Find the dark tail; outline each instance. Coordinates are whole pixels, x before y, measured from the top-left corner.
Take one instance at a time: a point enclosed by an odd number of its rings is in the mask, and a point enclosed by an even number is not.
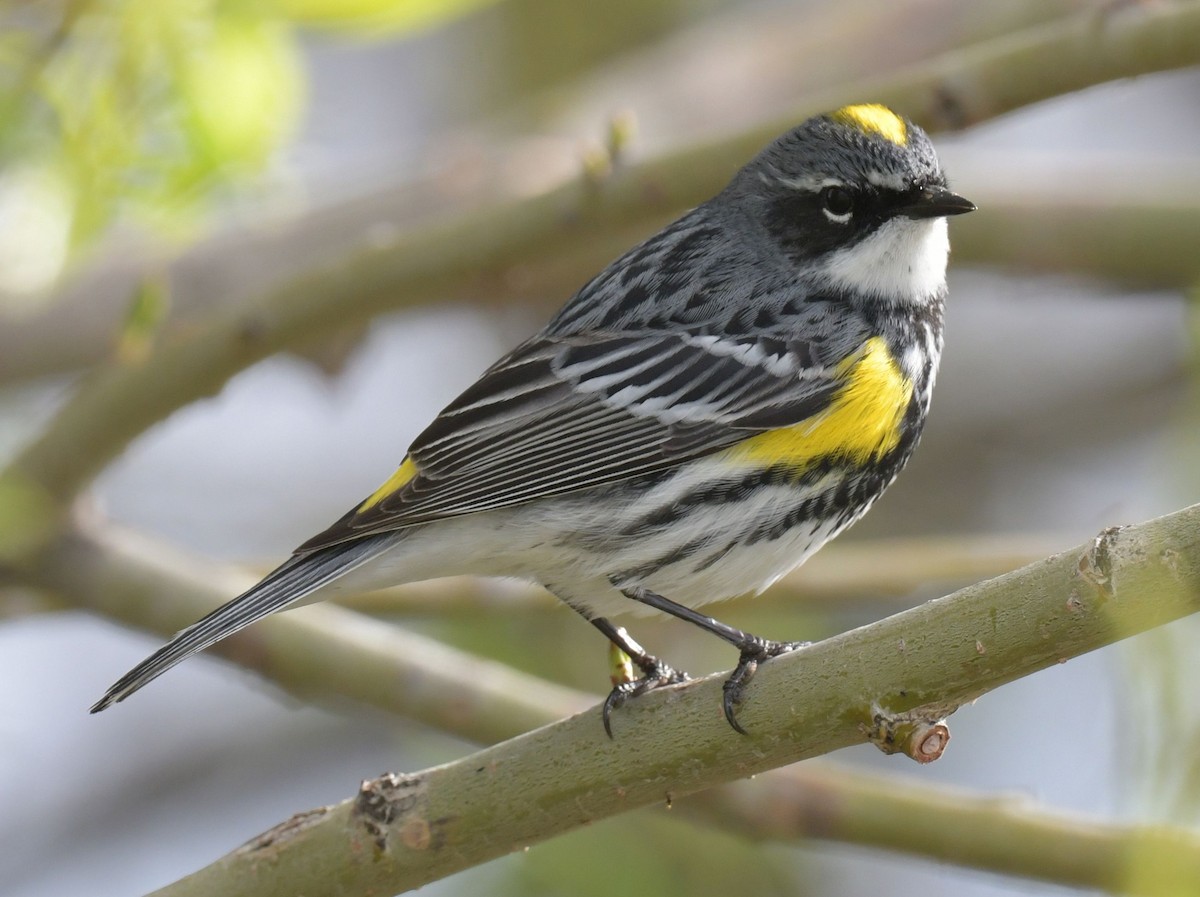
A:
[[[183,660],[268,615],[296,602],[381,553],[390,544],[386,537],[374,537],[340,544],[309,554],[294,556],[251,588],[178,633],[166,644],[121,677],[90,710],[95,713],[123,700]]]

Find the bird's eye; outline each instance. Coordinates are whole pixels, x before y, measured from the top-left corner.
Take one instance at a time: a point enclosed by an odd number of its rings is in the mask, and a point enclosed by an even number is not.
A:
[[[836,186],[829,186],[822,189],[820,194],[823,210],[830,219],[839,222],[844,222],[848,220],[854,208],[854,197],[850,191],[842,187]]]

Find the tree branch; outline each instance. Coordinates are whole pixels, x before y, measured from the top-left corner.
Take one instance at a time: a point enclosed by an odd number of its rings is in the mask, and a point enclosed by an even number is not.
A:
[[[1151,164],[1126,158],[1087,157],[1074,161],[1070,180],[1063,178],[1061,162],[1051,165],[1031,154],[976,152],[954,159],[949,167],[957,184],[970,184],[969,195],[987,214],[965,217],[954,230],[953,251],[955,259],[1023,271],[1045,271],[1084,274],[1142,287],[1180,289],[1192,286],[1200,276],[1200,259],[1194,249],[1200,234],[1200,180],[1194,159],[1157,159]]]
[[[257,672],[292,694],[305,698],[343,696],[485,744],[508,738],[594,704],[597,699],[520,672],[503,664],[475,657],[392,625],[325,603],[274,616],[213,646],[210,651]],[[73,604],[134,627],[170,636],[253,583],[252,577],[190,557],[171,547],[110,525],[70,531],[25,572],[31,585],[55,591]]]
[[[615,813],[679,797],[864,740],[867,733],[902,715],[936,718],[1002,684],[1099,647],[1200,610],[1200,505],[1140,525],[1106,530],[1087,545],[771,661],[760,670],[739,719],[753,735],[744,739],[730,732],[720,715],[720,675],[647,695],[623,707],[616,717],[616,740],[605,739],[597,714],[590,711],[416,775],[391,775],[365,782],[356,798],[296,817],[202,870],[158,892],[164,896],[389,893],[412,888]],[[1185,851],[1172,871],[1195,871],[1195,851]]]
[[[1027,798],[1016,796],[983,796],[967,790],[846,769],[830,763],[809,763],[782,769],[732,787],[717,788],[679,802],[677,809],[689,818],[750,838],[796,843],[811,839],[860,844],[992,872],[1114,892],[1166,897],[1189,892],[1200,879],[1200,834],[1171,826],[1109,825],[1076,816],[1046,812]]]
[[[599,698],[554,685],[329,602],[270,617],[209,649],[305,700],[348,699],[426,724],[480,743],[494,743],[591,707]],[[21,581],[57,598],[56,607],[72,606],[90,610],[130,627],[169,637],[252,584],[257,577],[192,556],[170,545],[105,521],[83,521],[24,571]],[[842,573],[817,574],[833,587],[866,560],[880,583],[892,569],[902,582],[916,570],[931,571],[912,550],[914,540],[898,539],[837,548]],[[440,611],[440,604],[478,609],[482,595],[498,585],[495,581],[457,578],[402,589],[414,606]],[[1014,568],[1031,549],[1014,541],[989,554],[975,546],[974,559],[936,566],[943,574]],[[371,608],[370,595],[346,602],[352,607]],[[927,558],[949,549],[926,546]],[[465,596],[453,595],[448,586],[465,588]],[[527,587],[526,600],[544,592]]]
[[[270,354],[432,294],[451,297],[467,292],[486,293],[511,270],[540,257],[568,256],[582,244],[607,247],[615,235],[656,225],[682,207],[720,188],[729,173],[769,140],[809,114],[868,96],[891,105],[931,128],[960,127],[1045,98],[1108,80],[1200,62],[1200,3],[1133,7],[1111,15],[1082,14],[947,54],[887,77],[828,90],[803,100],[790,114],[733,136],[640,163],[602,186],[578,178],[528,198],[505,202],[392,239],[383,239],[303,276],[190,336],[165,339],[142,364],[98,370],[59,414],[47,431],[22,454],[8,475],[19,480],[19,488],[38,490],[53,503],[64,506],[138,434],[186,403],[218,391],[230,376]]]
[[[874,0],[825,1],[794,8],[785,18],[775,9],[744,6],[712,14],[649,47],[622,52],[580,79],[559,83],[464,128],[440,135],[425,156],[434,170],[418,178],[397,170],[391,153],[381,152],[359,174],[369,189],[284,216],[263,209],[186,248],[120,236],[98,248],[96,261],[70,276],[58,291],[0,328],[0,383],[86,368],[109,358],[132,297],[149,276],[170,282],[171,302],[164,328],[183,327],[220,309],[235,306],[385,231],[408,228],[424,217],[524,193],[530,170],[540,179],[576,175],[580,166],[579,134],[595,128],[623,98],[636,95],[636,111],[644,125],[637,143],[652,151],[668,140],[684,143],[726,121],[731,129],[764,116],[766,110],[786,108],[818,86],[862,77],[1087,9],[1098,13],[1112,0],[1011,0],[1003,5],[977,8],[951,0],[895,0],[883,7]],[[546,297],[564,297],[607,259],[600,255],[578,258],[580,265],[543,290]],[[522,277],[521,284],[475,301],[529,301],[532,286]],[[538,37],[562,49],[557,33],[538,31]],[[0,307],[20,300],[0,293]],[[696,65],[703,65],[707,78],[695,78]],[[545,131],[564,135],[555,143]]]
[[[820,837],[1077,886],[1109,886],[1127,880],[1136,858],[1128,843],[1163,846],[1153,853],[1187,869],[1195,850],[1187,835],[1167,829],[1123,829],[1056,818],[1032,807],[1016,810],[993,799],[923,783],[917,788],[862,774],[806,766],[698,794],[680,806],[686,814],[735,827],[749,836],[786,840]],[[215,649],[297,695],[347,698],[411,718],[468,739],[490,744],[591,707],[596,698],[553,685],[327,605],[272,617]],[[196,560],[146,538],[110,526],[93,532],[78,531],[43,559],[35,579],[50,594],[138,627],[168,636],[247,584],[251,578]],[[1077,851],[1106,858],[1104,863],[1075,864],[1066,859]],[[923,837],[911,838],[916,819]]]

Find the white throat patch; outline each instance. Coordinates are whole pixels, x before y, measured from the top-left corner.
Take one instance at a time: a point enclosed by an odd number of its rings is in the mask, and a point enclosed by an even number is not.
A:
[[[949,250],[947,222],[945,218],[919,219],[897,217],[886,222],[876,231],[854,246],[831,253],[823,271],[832,286],[888,302],[928,302],[943,291]]]

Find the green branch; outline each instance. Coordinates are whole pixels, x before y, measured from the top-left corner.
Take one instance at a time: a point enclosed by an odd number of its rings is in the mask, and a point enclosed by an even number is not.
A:
[[[931,128],[960,127],[1020,106],[1103,81],[1200,62],[1200,3],[1136,7],[1110,15],[1082,14],[941,56],[886,78],[850,85],[806,98],[786,116],[730,137],[637,164],[601,186],[579,178],[529,198],[501,202],[454,220],[372,244],[318,269],[189,335],[165,339],[143,363],[97,371],[62,410],[47,431],[22,454],[9,474],[58,505],[66,504],[136,436],[184,404],[216,392],[235,373],[273,353],[433,294],[449,297],[490,291],[508,270],[541,258],[571,255],[582,244],[609,248],[617,235],[624,241],[720,188],[730,173],[773,137],[809,114],[865,97],[886,102]]]
[[[874,777],[806,766],[695,795],[679,806],[685,813],[736,828],[748,836],[788,841],[819,837],[1076,886],[1113,887],[1146,867],[1138,861],[1154,855],[1170,869],[1195,867],[1196,848],[1188,836],[1174,830],[1118,828],[1061,819],[1037,809],[923,783],[917,788]],[[213,649],[304,698],[337,696],[373,706],[478,742],[491,743],[585,710],[584,719],[596,719],[595,698],[524,675],[326,604],[270,618]],[[53,597],[166,637],[239,590],[249,578],[192,558],[146,538],[107,526],[95,532],[75,532],[44,557],[29,581]],[[1195,581],[1196,550],[1164,544],[1156,556],[1182,590]],[[1200,514],[1196,509],[1175,516],[1171,531],[1194,525]],[[1012,589],[1030,581],[1031,569],[1013,575]],[[997,585],[987,585],[973,601],[986,602]],[[1077,864],[1068,858],[1080,854],[1106,861]],[[1121,537],[1149,540],[1153,536],[1129,529]],[[1127,601],[1124,573],[1114,596]],[[719,720],[712,708],[700,704],[704,719]],[[970,664],[981,660],[972,642],[967,653]],[[1176,603],[1183,596],[1166,592],[1163,600]],[[1174,606],[1160,609],[1164,618],[1180,610]],[[1057,632],[1046,630],[1047,639],[1057,645]],[[1086,588],[1090,578],[1069,581]]]
[[[955,182],[987,213],[965,217],[954,229],[953,258],[1017,270],[1080,273],[1143,287],[1181,289],[1200,281],[1200,256],[1194,251],[1200,236],[1200,179],[1194,159],[1129,157],[1077,159],[1068,178],[1064,178],[1061,164],[1052,165],[1033,154],[974,152],[950,161]]]
[[[548,180],[577,172],[581,164],[578,138],[564,135],[550,154],[544,137],[518,136],[545,130],[547,114],[558,121],[553,130],[574,130],[555,110],[573,109],[568,118],[599,121],[588,109],[611,108],[615,97],[637,95],[637,110],[653,134],[658,123],[672,121],[677,144],[688,140],[689,126],[678,119],[683,106],[710,131],[732,114],[741,121],[742,95],[754,92],[763,108],[786,108],[818,86],[896,67],[893,54],[878,51],[902,47],[906,59],[921,59],[1060,17],[1106,7],[1112,0],[1025,0],[970,10],[954,0],[897,0],[884,9],[874,0],[846,0],[797,8],[782,22],[776,10],[741,7],[705,17],[662,45],[620,53],[579,79],[556,85],[472,122],[468,133],[441,134],[426,156],[443,162],[415,179],[389,167],[372,175],[369,191],[308,205],[300,215],[254,215],[224,223],[215,235],[183,249],[151,242],[132,246],[127,239],[105,248],[24,314],[8,319],[0,330],[0,384],[77,370],[108,360],[132,297],[146,280],[167,277],[172,300],[164,328],[184,327],[236,306],[386,230],[402,230],[423,219],[527,191],[527,172],[532,168]],[[608,259],[603,254],[580,258],[568,272],[546,257],[514,283],[486,298],[497,303],[528,301],[535,292],[561,300]],[[714,56],[746,81],[731,85],[724,103],[687,73],[688,58]],[[561,30],[536,30],[536,40],[562,52]],[[469,187],[462,186],[463,139],[479,150],[471,153]],[[530,284],[546,269],[556,269],[552,284]],[[683,55],[672,49],[679,38],[690,48]],[[607,166],[599,146],[594,152],[601,169]]]
[[[680,802],[676,809],[691,819],[750,838],[798,844],[810,839],[860,844],[992,872],[1146,897],[1173,897],[1190,892],[1200,878],[1200,834],[1171,826],[1113,825],[1046,811],[1027,798],[1015,796],[984,797],[971,791],[841,768],[832,764],[809,763],[780,770],[732,788],[717,788]]]
[[[616,739],[606,739],[594,709],[466,757],[414,775],[391,775],[365,782],[356,798],[296,817],[196,873],[160,891],[160,895],[326,895],[399,893],[610,815],[683,796],[861,741],[898,720],[934,720],[1004,683],[1200,610],[1200,505],[1147,523],[1104,531],[1090,544],[766,663],[759,672],[739,719],[753,735],[739,738],[723,722],[719,708],[722,676],[715,676],[645,696],[623,707],[615,719]],[[1155,893],[1183,893],[1200,872],[1200,858],[1187,840],[1168,856],[1156,856],[1151,867],[1164,886]],[[1110,888],[1127,887],[1131,871],[1121,866]]]
[[[394,626],[327,603],[274,616],[208,649],[254,671],[300,698],[343,696],[484,744],[509,738],[592,705],[597,699],[519,672],[503,664],[475,657]],[[170,636],[253,583],[253,578],[193,557],[158,542],[108,524],[101,528],[67,533],[26,572],[27,583],[60,595],[64,601],[136,628]]]

